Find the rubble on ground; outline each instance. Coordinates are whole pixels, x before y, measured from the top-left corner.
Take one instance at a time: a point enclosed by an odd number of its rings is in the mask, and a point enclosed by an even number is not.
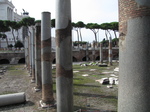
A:
[[[94,81],[98,82],[103,85],[107,84],[107,88],[113,88],[113,85],[118,85],[119,84],[119,80],[117,74],[118,76],[119,69],[117,66],[114,70],[114,74],[110,74],[110,77],[105,77]],[[111,73],[109,72],[101,72],[104,73]],[[117,72],[117,73],[116,74],[116,72]]]

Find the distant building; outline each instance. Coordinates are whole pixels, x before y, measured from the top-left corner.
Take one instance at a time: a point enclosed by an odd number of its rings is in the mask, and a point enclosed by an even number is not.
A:
[[[17,14],[17,9],[15,9],[15,7],[11,1],[7,0],[0,0],[0,20],[7,20],[14,21],[18,21],[23,20],[21,19],[28,16],[28,13],[25,13],[25,12],[22,14],[21,15]],[[8,44],[10,44],[14,45],[14,41],[11,31],[10,32],[6,32],[6,33],[8,40]],[[7,47],[6,40],[7,39],[0,39],[0,48],[5,47]],[[18,32],[19,36],[18,34],[18,38],[15,39],[17,40],[23,41],[22,27]],[[14,35],[15,33],[15,37],[17,36],[17,32],[15,30]]]

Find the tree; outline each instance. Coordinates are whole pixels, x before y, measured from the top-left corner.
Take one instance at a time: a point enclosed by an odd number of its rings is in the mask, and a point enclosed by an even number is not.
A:
[[[108,39],[108,35],[109,31],[107,30],[111,29],[111,25],[108,23],[103,23],[100,25],[102,30],[105,30],[105,34],[107,41]]]
[[[37,23],[41,23],[41,20],[37,20],[36,19],[35,24]]]
[[[35,18],[27,17],[28,18],[24,18],[19,22],[23,25],[22,26],[28,27],[34,25],[35,25]]]
[[[97,43],[97,34],[99,30],[101,27],[99,24],[95,23],[87,23],[89,24],[85,25],[86,28],[91,30],[94,34],[95,38],[95,42]]]
[[[21,26],[20,22],[13,21],[7,20],[5,20],[4,23],[6,26],[10,28],[13,36],[14,43],[16,43],[16,39],[17,38],[18,39],[19,32],[18,31],[21,27]],[[15,39],[15,37],[14,33],[15,29],[17,32],[17,37]]]
[[[109,41],[107,40],[105,40],[105,37],[101,42],[103,47],[108,47]]]
[[[118,38],[114,38],[113,40],[112,38],[112,45],[114,48],[117,44],[118,46],[119,39]]]
[[[23,18],[20,22],[21,25],[27,28],[27,31],[31,34],[30,30],[29,32],[29,27],[35,25],[35,18],[27,17],[28,18]]]
[[[78,21],[76,24],[76,28],[77,27],[80,34],[80,37],[82,43],[82,40],[81,29],[85,27],[85,25],[82,21]]]
[[[119,29],[119,23],[117,22],[112,22],[110,23],[111,27],[110,29],[113,30],[115,37],[116,39],[117,37],[116,33]]]
[[[31,32],[29,31],[29,27],[35,25],[35,18],[27,17],[28,18],[23,18],[20,22],[21,25],[25,27],[25,29],[24,29],[26,33],[24,35],[28,36],[28,31],[30,35],[31,38]]]
[[[82,43],[82,38],[81,29],[85,27],[85,25],[82,21],[78,21],[77,23],[72,22],[73,31],[74,29],[77,33],[78,42],[79,44],[79,37]]]
[[[55,19],[52,19],[51,22],[51,27],[54,28],[55,28]]]
[[[75,30],[77,33],[78,47],[79,47],[79,35],[78,28],[76,24],[77,23],[72,22],[72,26],[73,30]]]
[[[12,32],[14,36],[14,29],[17,33],[17,35],[16,38],[17,40],[18,42],[19,30],[22,26],[20,22],[11,21],[13,22],[11,23],[13,23],[11,27],[13,31]],[[14,38],[15,39],[15,35]],[[15,41],[17,41],[15,40],[13,40]],[[15,42],[15,43],[16,43],[17,42]]]
[[[107,34],[109,34],[109,50],[108,57],[110,67],[112,64],[112,38],[111,34],[109,30],[112,29],[112,25],[109,23],[105,23],[101,24],[101,29],[105,30],[105,34],[108,40]]]
[[[3,20],[0,20],[0,26],[1,38],[5,38],[7,43],[7,47],[9,44],[8,43],[8,39],[6,34],[4,33],[10,31],[9,25],[8,27],[6,24],[5,25]]]
[[[23,43],[21,41],[17,41],[14,46],[15,48],[19,48],[24,47]]]
[[[12,48],[13,46],[14,45],[10,44],[9,43],[8,48]]]

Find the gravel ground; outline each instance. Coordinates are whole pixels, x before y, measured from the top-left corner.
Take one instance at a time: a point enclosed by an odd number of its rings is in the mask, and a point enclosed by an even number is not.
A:
[[[0,112],[56,112],[56,109],[43,109],[39,106],[39,102],[41,99],[41,92],[35,92],[33,88],[35,87],[35,83],[31,83],[31,76],[30,78],[26,70],[24,69],[24,65],[19,65],[17,69],[13,70],[14,69],[9,70],[10,66],[15,66],[13,65],[8,65],[8,70],[2,75],[0,75],[0,95],[7,94],[22,92],[25,92],[26,98],[27,101],[23,104],[10,105],[8,106],[0,107]]]

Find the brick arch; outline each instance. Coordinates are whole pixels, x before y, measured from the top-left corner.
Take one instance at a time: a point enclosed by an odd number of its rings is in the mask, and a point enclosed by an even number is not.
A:
[[[97,56],[95,60],[100,60],[100,56]]]
[[[0,59],[0,64],[10,64],[10,61],[7,59]]]
[[[54,64],[56,63],[56,59],[55,57],[52,61],[53,65]]]
[[[18,64],[25,64],[25,58],[21,58],[18,60]]]
[[[77,62],[78,61],[76,57],[75,59],[74,55],[72,58],[73,62]]]
[[[86,60],[87,56],[86,56],[82,58],[82,61],[88,61]],[[89,56],[88,55],[88,60],[91,60]]]

